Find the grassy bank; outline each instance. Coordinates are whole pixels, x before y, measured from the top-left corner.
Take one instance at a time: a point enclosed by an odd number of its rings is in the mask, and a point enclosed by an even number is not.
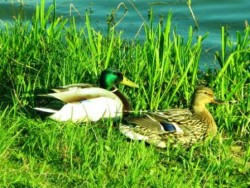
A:
[[[77,29],[74,19],[66,20],[56,17],[53,6],[45,12],[43,0],[31,23],[27,23],[18,18],[13,25],[6,24],[0,31],[0,78],[1,82],[0,147],[0,187],[7,187],[248,187],[250,183],[250,141],[249,137],[250,125],[250,85],[250,41],[249,37],[250,27],[246,26],[245,31],[237,33],[234,41],[230,39],[222,26],[221,49],[215,54],[221,67],[219,70],[199,70],[198,64],[202,49],[202,42],[206,37],[201,36],[195,39],[191,26],[185,40],[183,36],[178,35],[177,29],[171,27],[171,14],[155,27],[152,23],[152,19],[144,26],[145,38],[143,42],[123,40],[121,33],[117,32],[111,25],[107,36],[93,29],[87,13],[82,28]],[[226,105],[209,107],[219,127],[219,133],[215,139],[202,145],[197,145],[187,150],[183,148],[169,148],[165,150],[158,149],[140,142],[130,142],[120,134],[112,122],[103,122],[77,125],[72,123],[59,123],[47,119],[43,120],[29,109],[34,105],[36,92],[46,92],[51,88],[62,85],[81,82],[95,83],[101,71],[108,67],[113,67],[121,70],[132,80],[140,85],[140,89],[120,88],[130,98],[135,110],[146,109],[166,109],[177,106],[184,107],[188,106],[192,92],[197,85],[207,85],[213,88],[218,97],[226,101]]]

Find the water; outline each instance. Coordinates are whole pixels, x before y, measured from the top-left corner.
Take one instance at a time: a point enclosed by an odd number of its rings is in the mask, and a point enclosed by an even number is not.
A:
[[[77,17],[77,22],[80,28],[84,23],[84,15],[86,11],[91,11],[91,23],[96,29],[105,32],[107,28],[106,19],[107,21],[107,15],[109,15],[119,7],[116,13],[116,22],[120,20],[125,15],[124,19],[119,24],[116,29],[124,32],[123,35],[124,38],[132,39],[136,38],[143,39],[143,29],[139,30],[144,20],[148,20],[148,12],[152,7],[155,20],[158,21],[162,14],[165,18],[170,10],[173,14],[172,24],[173,22],[173,29],[176,25],[178,34],[180,34],[184,37],[188,35],[189,26],[194,26],[195,24],[187,5],[186,0],[170,0],[166,1],[156,0],[149,0],[145,1],[139,0],[123,0],[84,0],[57,0],[57,12],[58,16],[68,17],[73,16]],[[243,31],[245,27],[245,20],[250,21],[250,0],[225,0],[192,0],[192,9],[198,21],[199,28],[195,35],[204,35],[209,32],[208,38],[203,43],[203,52],[201,62],[204,65],[214,66],[215,65],[210,63],[214,61],[214,52],[220,48],[221,42],[220,38],[221,26],[227,26],[231,39],[235,38],[236,31]],[[17,1],[11,0],[0,0],[0,22],[13,21],[13,17],[17,17],[18,14],[22,14],[25,18],[29,20],[35,12],[35,8],[37,1],[33,0],[22,0]],[[53,0],[46,0],[46,7],[49,7],[53,2]]]

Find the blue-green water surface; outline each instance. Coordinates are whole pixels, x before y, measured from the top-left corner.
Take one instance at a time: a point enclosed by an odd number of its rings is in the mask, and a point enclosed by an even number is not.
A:
[[[187,37],[190,26],[195,26],[195,22],[187,5],[187,1],[183,0],[167,0],[163,1],[155,0],[124,0],[126,1],[118,0],[57,0],[56,3],[57,10],[57,15],[65,18],[75,16],[79,27],[84,26],[84,16],[86,11],[91,12],[91,24],[97,30],[104,32],[107,30],[107,15],[111,15],[112,11],[116,11],[115,21],[118,22],[122,18],[123,18],[115,29],[123,31],[123,38],[132,39],[136,38],[143,41],[144,34],[141,28],[143,22],[148,20],[148,12],[152,8],[155,20],[157,23],[163,15],[165,19],[169,11],[173,12],[172,26],[177,28],[177,33]],[[214,61],[214,52],[220,48],[221,42],[221,26],[225,26],[230,37],[234,40],[236,31],[244,31],[246,21],[250,21],[250,0],[225,0],[192,0],[192,10],[198,22],[198,29],[195,34],[198,36],[208,33],[210,34],[203,43],[203,54],[201,59],[201,63],[213,66],[210,61]],[[30,0],[0,0],[0,24],[4,24],[6,22],[12,22],[20,13],[24,19],[30,20],[35,11],[35,6],[40,1]],[[47,0],[46,4],[47,9],[53,2],[53,0]]]

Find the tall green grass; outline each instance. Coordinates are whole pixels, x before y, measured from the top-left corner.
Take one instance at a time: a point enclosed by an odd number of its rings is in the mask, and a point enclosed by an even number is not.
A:
[[[171,20],[172,12],[158,25],[153,24],[154,20],[153,13],[149,21],[144,23],[145,39],[141,41],[129,41],[122,38],[122,34],[110,26],[107,35],[97,31],[91,26],[91,18],[87,13],[81,27],[77,28],[74,18],[70,19],[63,19],[56,16],[56,3],[46,11],[44,5],[45,1],[41,1],[37,8],[32,22],[25,22],[19,17],[13,25],[7,23],[0,32],[0,67],[1,93],[0,138],[0,187],[248,187],[250,183],[249,111],[250,107],[249,86],[249,55],[249,25],[242,33],[238,32],[234,41],[225,34],[225,30],[222,26],[221,50],[215,53],[221,68],[201,74],[198,66],[202,48],[202,42],[207,36],[194,37],[194,31],[191,26],[186,36],[180,36],[177,28],[172,28]],[[131,142],[122,136],[112,121],[86,124],[60,123],[34,116],[28,109],[34,105],[36,92],[46,92],[51,88],[61,85],[82,82],[97,83],[99,72],[108,67],[112,67],[122,70],[126,76],[140,85],[139,89],[120,87],[121,91],[129,97],[135,110],[150,110],[165,109],[177,106],[187,108],[193,89],[202,83],[213,88],[218,97],[224,99],[226,103],[216,108],[210,108],[219,127],[219,134],[213,141],[194,146],[188,150],[180,147],[162,150],[146,145],[142,142]]]

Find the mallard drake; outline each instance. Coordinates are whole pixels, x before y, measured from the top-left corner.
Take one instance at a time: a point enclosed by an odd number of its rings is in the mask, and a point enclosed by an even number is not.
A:
[[[197,88],[193,95],[191,109],[172,109],[165,111],[153,112],[149,112],[139,116],[140,117],[130,116],[126,117],[120,126],[120,130],[122,134],[133,140],[142,140],[157,147],[164,148],[169,144],[177,145],[181,144],[185,146],[189,146],[210,136],[215,136],[217,132],[217,126],[215,122],[213,117],[206,107],[206,104],[211,103],[217,103],[215,104],[223,103],[222,101],[215,98],[214,93],[211,89],[203,86]]]
[[[138,87],[138,85],[131,81],[126,78],[120,71],[113,69],[106,69],[101,73],[100,80],[100,87],[95,87],[90,84],[74,84],[61,87],[56,89],[52,89],[55,93],[44,94],[39,96],[50,97],[58,99],[65,104],[58,110],[52,108],[36,107],[33,109],[44,112],[50,113],[49,118],[58,121],[67,121],[80,122],[97,121],[103,118],[120,118],[124,112],[131,110],[129,102],[126,98],[115,86],[121,83],[133,87]]]

